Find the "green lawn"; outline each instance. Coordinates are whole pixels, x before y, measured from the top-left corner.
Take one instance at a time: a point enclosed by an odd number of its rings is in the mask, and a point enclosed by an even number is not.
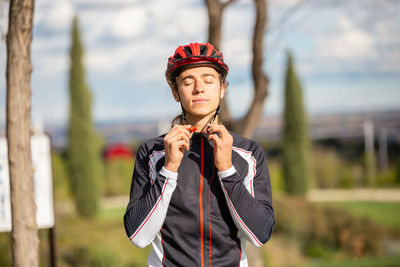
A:
[[[390,256],[392,257],[378,258],[370,258],[358,260],[338,261],[327,262],[323,261],[318,261],[312,262],[308,264],[299,266],[297,267],[395,267],[400,266],[400,256]]]
[[[329,205],[341,208],[347,210],[356,216],[365,217],[369,218],[373,221],[383,226],[385,226],[400,230],[400,202],[380,202],[352,201],[350,202],[344,201],[342,202],[319,202],[325,205]]]
[[[133,267],[146,266],[147,257],[151,248],[151,245],[143,249],[138,248],[131,243],[126,235],[123,224],[123,216],[126,208],[114,208],[110,209],[101,209],[99,214],[96,219],[89,220],[80,218],[72,214],[58,214],[58,223],[57,227],[59,255],[59,260],[60,266],[96,266],[103,267],[114,266]]]

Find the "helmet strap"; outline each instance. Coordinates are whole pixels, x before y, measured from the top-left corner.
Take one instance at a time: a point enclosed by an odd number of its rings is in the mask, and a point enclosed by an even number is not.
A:
[[[184,123],[189,124],[186,117],[186,113],[184,109],[182,104],[180,95],[178,90],[176,90],[177,93],[179,98],[179,102],[182,110],[182,123]]]
[[[204,130],[207,126],[208,124],[212,124],[215,120],[218,115],[219,115],[221,109],[220,102],[214,114],[210,119],[206,125],[202,128],[200,132],[204,132]],[[185,109],[184,109],[182,104],[180,95],[178,90],[176,90],[179,98],[179,102],[181,106],[182,112],[182,117],[183,123],[189,124],[186,117],[186,113]]]

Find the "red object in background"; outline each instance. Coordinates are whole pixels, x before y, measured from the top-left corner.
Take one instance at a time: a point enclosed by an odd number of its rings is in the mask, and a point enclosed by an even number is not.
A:
[[[112,144],[107,147],[104,152],[104,158],[106,161],[123,160],[131,160],[134,158],[134,154],[131,148],[128,146],[124,144]]]

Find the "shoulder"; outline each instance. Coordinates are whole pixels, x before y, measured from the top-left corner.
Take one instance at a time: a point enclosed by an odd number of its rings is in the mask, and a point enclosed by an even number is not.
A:
[[[260,149],[262,149],[261,145],[257,142],[255,140],[244,137],[237,134],[233,132],[229,131],[233,138],[233,146],[235,147],[244,149],[248,151],[254,151]]]
[[[233,138],[233,146],[234,150],[243,151],[249,153],[250,153],[257,158],[261,157],[265,157],[264,150],[262,146],[256,141],[239,135],[233,132],[229,131]]]
[[[138,149],[137,151],[137,155],[142,158],[148,157],[149,156],[155,151],[160,151],[164,150],[164,138],[166,134],[164,134],[150,139],[148,139],[142,143],[141,144]]]

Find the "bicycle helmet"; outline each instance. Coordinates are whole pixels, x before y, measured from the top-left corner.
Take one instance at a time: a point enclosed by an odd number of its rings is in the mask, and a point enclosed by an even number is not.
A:
[[[190,43],[190,44],[178,47],[172,57],[169,57],[166,71],[165,73],[168,84],[172,87],[174,80],[182,70],[189,66],[202,65],[206,65],[215,68],[221,75],[223,81],[227,75],[229,70],[228,66],[224,63],[223,58],[223,54],[216,49],[215,49],[213,45],[209,43]]]

